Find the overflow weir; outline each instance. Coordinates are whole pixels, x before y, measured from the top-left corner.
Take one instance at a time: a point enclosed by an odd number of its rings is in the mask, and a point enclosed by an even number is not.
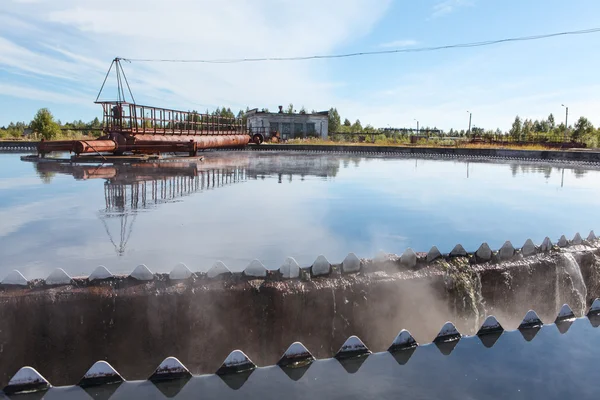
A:
[[[448,319],[464,334],[474,334],[487,315],[497,315],[507,329],[515,328],[529,309],[535,309],[544,322],[553,322],[561,304],[569,303],[575,316],[582,316],[600,292],[600,243],[593,232],[584,240],[578,233],[571,241],[562,236],[555,246],[547,237],[539,247],[528,241],[517,250],[508,242],[495,252],[484,243],[476,252],[468,253],[458,244],[450,254],[441,255],[435,247],[427,253],[416,253],[409,249],[401,255],[381,254],[374,259],[359,259],[352,253],[342,261],[331,262],[320,255],[311,266],[301,267],[290,257],[277,269],[268,269],[256,259],[242,273],[233,273],[222,263],[216,263],[206,273],[194,272],[181,263],[168,274],[154,274],[144,265],[137,266],[128,276],[116,276],[100,266],[87,277],[72,277],[59,268],[44,279],[28,280],[16,270],[4,278],[0,286],[0,320],[5,321],[0,336],[3,363],[0,378],[1,385],[23,365],[31,365],[56,384],[70,384],[97,359],[106,360],[128,379],[145,379],[164,358],[175,354],[193,373],[210,372],[231,352],[232,342],[260,365],[273,365],[291,342],[301,341],[319,358],[331,357],[350,335],[357,335],[374,351],[384,351],[400,327],[409,329],[417,341],[427,342]]]

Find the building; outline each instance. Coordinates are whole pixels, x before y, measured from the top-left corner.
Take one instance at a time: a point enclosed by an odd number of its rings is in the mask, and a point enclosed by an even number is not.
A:
[[[328,135],[328,111],[313,113],[284,113],[282,107],[283,106],[279,106],[279,112],[275,113],[260,111],[254,109],[247,112],[247,126],[253,135],[261,135],[265,140],[278,132],[281,139],[285,140],[293,138],[297,138],[316,137],[326,139]]]

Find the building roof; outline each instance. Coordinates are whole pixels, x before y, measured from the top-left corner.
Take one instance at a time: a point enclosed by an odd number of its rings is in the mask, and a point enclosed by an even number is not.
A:
[[[325,111],[310,113],[297,113],[277,112],[273,112],[259,111],[258,108],[254,108],[256,109],[248,110],[247,115],[259,114],[264,115],[274,115],[272,116],[281,115],[296,115],[317,116],[327,116],[329,115],[329,111]]]

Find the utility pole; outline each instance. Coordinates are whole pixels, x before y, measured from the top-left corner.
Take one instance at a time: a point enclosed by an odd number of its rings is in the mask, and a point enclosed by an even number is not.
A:
[[[569,109],[567,105],[566,107],[563,103],[562,106],[566,108],[565,128],[564,133],[564,143],[568,142],[567,141],[568,122],[568,119]]]
[[[419,133],[419,121],[417,119],[413,119],[417,122],[417,136]]]
[[[468,112],[470,116],[469,117],[469,126],[467,134],[469,135],[471,131],[472,114],[470,111],[466,111]]]

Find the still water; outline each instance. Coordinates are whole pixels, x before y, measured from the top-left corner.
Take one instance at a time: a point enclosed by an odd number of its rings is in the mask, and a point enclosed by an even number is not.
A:
[[[293,153],[209,152],[202,163],[165,165],[159,168],[148,166],[73,166],[24,162],[15,154],[0,154],[0,277],[17,268],[28,278],[44,278],[57,266],[74,275],[86,275],[99,265],[106,265],[113,273],[128,273],[141,262],[156,272],[168,272],[180,261],[194,271],[205,271],[217,260],[222,260],[233,270],[242,270],[252,259],[259,259],[270,269],[277,269],[287,256],[294,256],[302,266],[309,266],[320,253],[339,263],[351,251],[362,257],[373,257],[379,250],[397,254],[410,247],[417,251],[428,251],[433,244],[446,253],[459,242],[472,252],[484,241],[497,249],[507,240],[520,247],[528,237],[539,244],[546,235],[555,240],[564,233],[570,239],[578,230],[585,237],[591,229],[599,228],[600,171],[545,166],[390,158],[371,156]]]

